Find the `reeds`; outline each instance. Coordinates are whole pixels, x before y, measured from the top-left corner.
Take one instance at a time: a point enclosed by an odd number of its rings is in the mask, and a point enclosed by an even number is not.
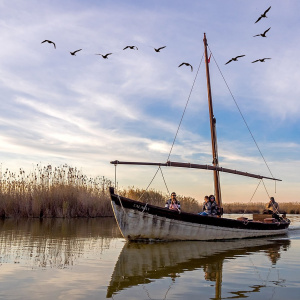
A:
[[[224,214],[225,213],[262,213],[267,203],[263,203],[259,202],[261,203],[227,203],[229,204],[223,203]],[[279,212],[283,213],[284,212],[290,214],[300,214],[300,203],[296,202],[290,202],[286,203],[282,202],[279,202]]]
[[[112,185],[110,181],[103,177],[89,178],[85,176],[77,169],[65,165],[53,169],[51,165],[44,167],[37,165],[34,171],[27,176],[21,168],[17,174],[6,170],[4,174],[1,174],[0,181],[0,217],[4,218],[13,217],[69,217],[88,217],[111,216],[113,215],[108,192],[108,187]]]
[[[164,207],[166,202],[170,197],[170,195],[161,193],[161,192],[151,189],[146,191],[143,189],[136,188],[132,187],[129,187],[129,188],[120,192],[121,195],[134,200],[138,200],[144,203],[148,203],[154,205],[162,207]],[[179,200],[181,204],[182,208],[185,212],[196,213],[201,211],[202,204],[201,206],[194,198],[185,196],[177,195],[177,200]]]
[[[45,166],[36,165],[33,171],[27,176],[24,170],[20,168],[18,172],[14,173],[7,170],[4,173],[0,172],[0,218],[20,217],[51,218],[96,217],[109,216],[113,215],[108,188],[114,184],[109,180],[102,176],[94,178],[89,178],[76,168],[69,167],[68,165],[53,168],[51,165]],[[147,190],[131,187],[126,189],[118,190],[119,194],[132,199],[162,207],[169,198],[169,196],[153,189]],[[265,207],[265,203],[227,203],[223,202],[224,213],[261,213]],[[181,203],[182,210],[187,212],[196,213],[202,211],[202,202],[200,203],[192,197],[186,197],[178,195],[177,198]],[[285,212],[289,214],[300,214],[300,203],[292,202],[288,203],[279,203],[280,208],[280,212]]]

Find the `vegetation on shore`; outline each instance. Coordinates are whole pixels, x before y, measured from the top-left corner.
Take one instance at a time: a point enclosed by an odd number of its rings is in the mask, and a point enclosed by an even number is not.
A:
[[[62,218],[85,217],[96,217],[113,216],[108,188],[114,184],[104,177],[89,178],[82,174],[80,170],[65,165],[61,167],[54,168],[50,165],[44,167],[37,165],[34,171],[28,175],[25,174],[24,170],[20,169],[18,173],[14,173],[7,170],[2,174],[0,172],[0,218],[20,217],[39,218]],[[122,195],[126,197],[162,207],[170,196],[151,189],[147,191],[133,187],[117,191]],[[223,203],[224,213],[260,213],[264,210],[265,203]],[[202,203],[200,203],[192,197],[184,197],[180,195],[176,197],[181,201],[182,210],[189,212],[198,212],[202,211]],[[280,203],[280,212],[284,211],[289,214],[300,214],[300,203],[289,203]]]

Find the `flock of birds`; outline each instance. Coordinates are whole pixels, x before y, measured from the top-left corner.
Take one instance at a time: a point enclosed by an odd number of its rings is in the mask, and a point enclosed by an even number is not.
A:
[[[271,5],[256,21],[255,23],[259,22],[262,18],[267,18],[267,16],[266,15],[271,8]],[[233,61],[238,61],[238,59],[245,56],[246,55],[241,55],[234,57],[229,60],[224,64],[226,65]],[[260,34],[254,35],[253,37],[261,36],[262,37],[266,37],[267,32],[272,28],[270,27],[262,33]],[[191,73],[193,70],[193,68],[191,64],[186,62],[182,62],[178,67],[185,66],[187,66],[191,68]],[[124,50],[129,49],[134,50],[138,50],[137,46],[131,45],[133,46],[127,46],[122,49]],[[94,55],[99,55],[103,57],[104,59],[108,59],[108,56],[113,54],[114,53],[101,54],[99,53]],[[265,62],[266,59],[272,59],[270,58],[263,58],[252,61],[252,63],[261,62]],[[53,45],[56,50],[56,45],[53,41],[49,40],[45,40],[40,43],[48,43],[53,44]],[[155,48],[153,47],[155,52],[159,52],[163,49],[167,47],[165,46],[161,46],[163,47]],[[75,56],[77,55],[75,54],[83,49],[79,49],[69,53],[72,55]]]
[[[138,50],[138,47],[133,45],[131,46],[127,46],[122,49],[124,50],[129,49],[134,50]],[[99,55],[103,57],[104,59],[108,59],[108,56],[114,54],[112,53],[102,54],[98,53],[100,54],[96,54],[94,55]],[[56,45],[53,41],[49,40],[45,40],[40,43],[46,43],[53,44],[53,45],[56,50]],[[181,67],[183,65],[189,66],[191,67],[191,71],[193,71],[193,67],[188,63],[183,62],[177,67]],[[155,52],[159,52],[163,49],[167,47],[165,46],[161,46],[163,47],[155,48],[154,49]],[[74,56],[76,56],[76,53],[82,50],[83,49],[79,49],[72,52],[70,50],[70,54]]]
[[[255,23],[259,22],[262,18],[267,18],[267,16],[266,15],[271,8],[271,6],[266,10],[265,10],[263,14],[262,13],[258,19],[257,19]],[[234,57],[229,60],[229,61],[225,63],[225,65],[233,61],[238,61],[238,58],[244,57],[246,55],[240,55],[235,57]],[[254,35],[253,37],[261,36],[262,37],[266,37],[266,33],[272,28],[270,27],[262,33],[260,34]],[[261,62],[265,62],[266,59],[272,59],[270,58],[263,58],[252,61],[252,63]]]

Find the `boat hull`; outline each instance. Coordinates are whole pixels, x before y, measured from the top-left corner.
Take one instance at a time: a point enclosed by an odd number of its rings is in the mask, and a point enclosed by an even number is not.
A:
[[[120,230],[124,238],[129,241],[142,240],[196,240],[200,241],[236,239],[287,234],[289,222],[268,223],[249,221],[243,221],[224,218],[213,217],[175,211],[151,205],[136,201],[114,194],[113,188],[110,188],[111,200],[113,211]]]

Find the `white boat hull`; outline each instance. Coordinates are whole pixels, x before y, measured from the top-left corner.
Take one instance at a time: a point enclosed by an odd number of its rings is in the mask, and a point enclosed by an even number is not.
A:
[[[146,212],[124,207],[119,205],[112,201],[113,210],[120,230],[123,236],[127,240],[170,240],[174,241],[179,240],[196,240],[200,241],[217,240],[238,239],[245,238],[280,235],[286,234],[288,229],[286,228],[275,230],[267,230],[243,229],[226,227],[203,224],[192,223],[168,218],[151,214]],[[207,218],[216,218],[214,217],[204,217]]]

